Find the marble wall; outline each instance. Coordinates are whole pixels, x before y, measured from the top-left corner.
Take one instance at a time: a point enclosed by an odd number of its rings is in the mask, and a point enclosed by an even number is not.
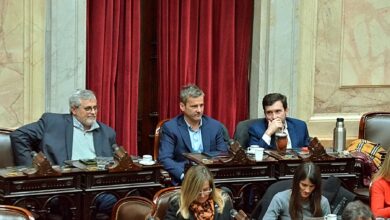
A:
[[[387,66],[389,61],[390,11],[390,2],[379,0],[255,0],[250,88],[250,118],[263,117],[261,102],[262,97],[269,92],[280,92],[286,94],[289,100],[290,116],[301,118],[308,123],[311,136],[316,136],[323,140],[331,140],[336,117],[346,118],[348,139],[357,138],[358,121],[362,113],[369,111],[390,110],[390,78]],[[86,0],[1,0],[0,8],[0,127],[14,128],[35,120],[45,111],[58,112],[68,112],[67,97],[75,88],[85,88],[85,64]]]
[[[69,108],[68,99],[74,90],[79,89],[84,89],[86,85],[86,0],[51,0],[47,2],[47,11],[49,12],[46,18],[46,45],[45,49],[46,53],[45,59],[46,73],[45,81],[46,86],[45,95],[45,111],[51,112],[64,113],[69,112]]]
[[[280,91],[289,97],[290,116],[301,118],[308,123],[310,135],[318,137],[329,145],[331,141],[333,128],[337,117],[345,117],[347,129],[347,138],[351,140],[357,138],[359,118],[364,112],[373,111],[389,111],[390,103],[390,74],[386,67],[390,59],[389,49],[390,25],[390,2],[378,0],[364,0],[358,1],[348,0],[278,1],[266,0],[264,1],[255,1],[255,13],[254,42],[253,46],[251,79],[255,79],[252,85],[278,83],[273,76],[284,74],[289,82],[284,83]],[[251,117],[263,117],[261,106],[261,98],[266,93],[275,91],[271,88],[260,89],[251,85]],[[285,34],[285,29],[278,30],[273,27],[277,22],[296,25],[289,36]],[[276,63],[269,62],[274,53],[283,53],[293,55],[291,59],[282,59]],[[270,71],[274,65],[288,66],[292,71],[275,73]],[[275,19],[274,13],[287,14],[279,19]],[[289,42],[289,46],[276,43],[282,40]],[[272,29],[276,30],[272,37],[269,34]],[[295,11],[291,17],[291,10]],[[260,24],[255,22],[261,20]],[[261,95],[256,97],[256,93]]]
[[[0,127],[9,128],[15,128],[38,119],[44,111],[57,112],[69,112],[67,97],[77,88],[85,88],[86,32],[86,0],[1,0],[0,5],[0,115]]]
[[[0,127],[13,128],[18,126],[26,121],[29,121],[41,114],[44,108],[44,51],[45,39],[44,35],[45,31],[44,27],[45,11],[45,0],[23,0],[19,1],[7,0],[2,0],[0,3],[0,100]]]

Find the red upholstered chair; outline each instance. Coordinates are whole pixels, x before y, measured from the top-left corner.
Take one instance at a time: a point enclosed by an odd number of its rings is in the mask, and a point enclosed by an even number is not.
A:
[[[158,158],[159,151],[160,139],[161,128],[165,122],[169,120],[170,119],[164,119],[160,121],[156,126],[154,137],[153,154],[154,159],[157,160]]]
[[[150,216],[155,208],[155,207],[154,203],[150,200],[144,197],[136,196],[131,196],[120,199],[117,203],[116,203],[113,209],[112,214],[112,220],[145,220],[147,216]]]
[[[174,187],[170,187],[162,189],[155,194],[153,198],[153,201],[155,205],[155,210],[153,211],[153,215],[154,217],[158,217],[160,219],[164,219],[165,215],[169,205],[169,201],[171,197],[175,195],[180,191],[180,187],[178,187],[172,186]]]
[[[0,219],[15,220],[33,220],[35,219],[32,214],[31,212],[24,208],[19,207],[10,205],[0,205]]]

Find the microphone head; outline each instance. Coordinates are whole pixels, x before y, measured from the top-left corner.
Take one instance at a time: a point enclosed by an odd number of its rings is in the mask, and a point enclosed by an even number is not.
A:
[[[115,143],[112,145],[112,149],[115,151],[120,147]]]
[[[30,153],[32,157],[35,157],[38,153],[35,151],[31,151]]]
[[[231,209],[230,211],[230,215],[233,219],[234,218],[236,217],[238,213],[237,210],[233,209]]]

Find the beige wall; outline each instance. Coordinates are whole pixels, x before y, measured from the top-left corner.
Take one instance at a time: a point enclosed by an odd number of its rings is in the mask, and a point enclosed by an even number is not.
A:
[[[37,118],[42,112],[44,108],[44,48],[45,40],[44,36],[45,30],[44,26],[45,8],[45,0],[21,0],[17,1],[11,0],[2,0],[0,3],[0,98],[0,127],[13,128],[18,126],[25,121],[30,121]]]
[[[312,78],[311,89],[299,92],[303,99],[311,99],[311,111],[303,111],[302,117],[308,119],[311,132],[324,139],[331,139],[331,131],[334,126],[334,117],[343,116],[347,121],[347,135],[349,139],[356,138],[358,133],[358,121],[362,113],[372,111],[389,111],[390,103],[390,73],[386,68],[390,63],[390,30],[389,26],[390,18],[390,1],[372,0],[362,0],[358,1],[348,0],[341,1],[337,0],[329,1],[319,0],[313,9],[314,13],[306,13],[307,17],[302,17],[301,21],[311,20],[316,22],[312,24],[313,30],[303,30],[302,38],[307,38],[315,34],[315,46],[312,51],[301,53],[300,67],[305,70],[304,65],[313,66],[311,70],[302,72],[304,78]],[[306,45],[303,40],[300,45]],[[300,83],[307,83],[303,79]]]
[[[308,123],[311,136],[316,136],[323,140],[331,140],[336,117],[344,117],[347,122],[347,135],[349,139],[357,138],[358,121],[361,114],[368,111],[390,110],[390,78],[388,68],[390,36],[389,24],[390,20],[390,1],[374,0],[255,0],[255,10],[251,73],[250,118],[263,117],[260,101],[265,93],[277,91],[286,94],[289,98],[290,116],[301,118]],[[85,1],[9,0],[1,0],[0,8],[0,127],[14,128],[37,119],[43,111],[65,111],[63,99],[69,91],[84,86],[85,79]],[[50,11],[50,16],[46,16],[46,11]],[[48,55],[45,59],[45,50]]]
[[[387,67],[390,63],[390,9],[390,1],[372,0],[362,0],[358,1],[350,0],[306,0],[294,1],[290,8],[283,8],[272,1],[255,1],[257,7],[257,18],[263,20],[258,33],[254,30],[254,39],[262,39],[257,53],[255,47],[253,67],[258,69],[252,70],[252,79],[256,73],[261,76],[259,80],[251,83],[261,84],[265,78],[269,85],[269,75],[276,75],[269,71],[270,62],[265,62],[274,52],[266,50],[279,37],[289,41],[297,41],[297,47],[276,47],[276,49],[291,54],[296,58],[291,62],[282,62],[278,65],[292,66],[295,71],[283,74],[292,74],[296,73],[296,77],[292,77],[293,84],[285,84],[285,86],[296,87],[296,93],[285,90],[280,91],[286,93],[289,99],[295,100],[296,106],[290,106],[293,110],[291,116],[301,118],[308,123],[310,135],[319,137],[326,145],[331,146],[332,132],[337,117],[344,117],[346,121],[348,139],[356,139],[358,134],[358,122],[362,113],[372,111],[390,111],[390,73]],[[264,39],[268,36],[264,32],[270,31],[277,22],[288,23],[298,22],[298,30],[286,39],[283,34],[274,34],[274,38]],[[275,19],[278,10],[284,10],[288,12],[292,8],[296,13],[294,18]],[[256,103],[251,99],[251,112],[261,112],[261,96]],[[275,91],[271,89],[257,90],[258,94]],[[251,94],[257,91],[251,86]],[[250,116],[255,117],[256,113]]]

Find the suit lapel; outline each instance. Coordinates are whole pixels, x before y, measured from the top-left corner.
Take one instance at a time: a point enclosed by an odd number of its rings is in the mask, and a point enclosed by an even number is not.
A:
[[[189,151],[190,152],[192,152],[192,147],[190,138],[187,125],[184,120],[184,116],[182,116],[178,118],[178,125],[179,131],[183,140],[183,141],[185,145]]]
[[[99,128],[95,129],[92,131],[93,135],[93,142],[96,156],[101,155],[103,155],[102,149],[103,150],[101,147],[96,147],[99,145],[95,143],[101,143],[101,139],[99,134],[98,129],[102,129],[101,128],[100,126]]]
[[[296,134],[296,130],[294,126],[290,121],[286,119],[288,127],[288,129],[287,127],[289,135],[291,142],[291,147],[294,148],[293,146],[295,146],[295,140],[297,140]]]
[[[204,117],[202,117],[202,122],[201,133],[202,139],[203,151],[205,152],[209,152],[210,150],[210,144],[211,146],[210,139],[210,135],[207,134],[210,134],[206,131],[208,130],[207,127],[208,120]]]
[[[67,124],[65,136],[65,145],[67,154],[66,157],[67,160],[71,160],[72,159],[73,137],[73,118],[72,116],[67,119]]]

